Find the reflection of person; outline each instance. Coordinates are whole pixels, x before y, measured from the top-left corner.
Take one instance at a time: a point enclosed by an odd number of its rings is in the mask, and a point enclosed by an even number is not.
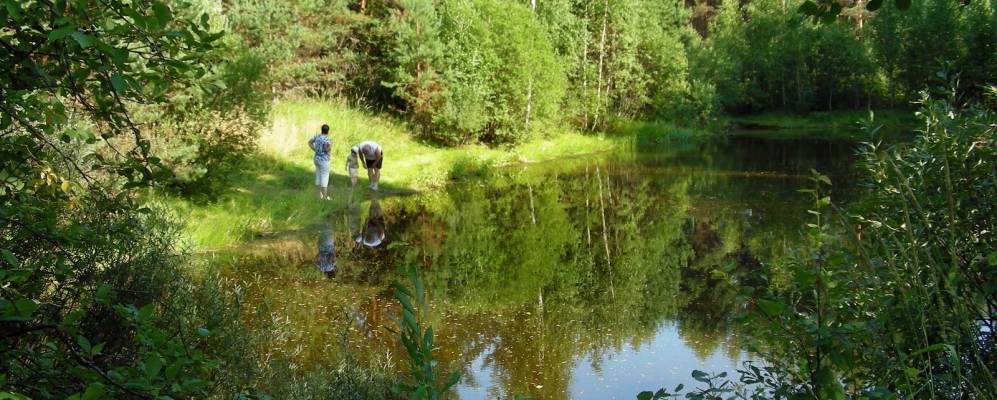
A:
[[[329,125],[323,124],[321,128],[321,134],[315,136],[308,141],[308,145],[314,152],[313,160],[316,168],[315,177],[315,184],[318,189],[319,199],[329,200],[327,189],[330,170],[330,154],[332,142],[329,136]]]
[[[336,270],[336,264],[335,249],[333,239],[333,233],[331,227],[327,227],[322,230],[317,244],[318,252],[316,263],[320,271],[324,272],[330,275],[334,274]]]
[[[367,170],[371,190],[378,190],[378,185],[380,177],[380,173],[383,163],[383,151],[380,145],[372,141],[364,141],[351,149],[351,153],[356,154],[360,157],[361,162]]]
[[[382,244],[386,236],[386,224],[379,203],[377,199],[372,199],[367,219],[362,231],[354,237],[354,241],[359,244],[369,247],[377,247]]]
[[[351,151],[346,160],[346,168],[347,168],[351,184],[351,188],[356,186],[358,175],[358,155]]]

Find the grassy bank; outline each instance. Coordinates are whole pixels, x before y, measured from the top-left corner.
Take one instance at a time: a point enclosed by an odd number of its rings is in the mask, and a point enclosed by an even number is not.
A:
[[[869,118],[869,112],[865,110],[848,110],[846,111],[820,112],[804,114],[768,113],[731,117],[731,134],[777,139],[790,139],[805,138],[861,141],[870,139],[861,122]],[[913,112],[897,110],[873,110],[874,126],[883,126],[879,133],[882,137],[896,137],[909,134],[915,124]]]
[[[345,207],[351,199],[369,195],[363,169],[356,189],[351,190],[345,168],[345,157],[352,145],[367,139],[378,141],[386,150],[379,195],[384,196],[409,194],[434,189],[457,177],[474,174],[476,170],[515,163],[534,162],[610,150],[627,144],[631,134],[624,131],[613,134],[583,134],[570,130],[550,133],[542,137],[514,147],[492,148],[480,145],[447,148],[417,139],[412,128],[397,120],[356,109],[335,101],[302,100],[279,103],[273,108],[270,126],[259,138],[259,151],[241,172],[232,177],[231,190],[212,203],[198,203],[175,197],[166,197],[160,200],[186,218],[188,239],[199,249],[218,248],[275,232],[315,225],[322,217]],[[332,174],[329,189],[332,200],[323,202],[317,201],[313,183],[313,165],[307,143],[323,123],[330,125],[333,144]]]
[[[357,187],[351,190],[345,168],[345,157],[352,145],[368,139],[378,141],[385,148],[385,159],[379,196],[405,195],[436,189],[455,179],[476,175],[490,168],[519,163],[541,162],[561,158],[615,150],[629,146],[648,148],[670,145],[671,140],[692,140],[714,135],[723,129],[688,129],[665,123],[625,122],[614,124],[610,133],[585,134],[569,129],[549,133],[517,146],[493,148],[481,145],[473,145],[451,148],[418,139],[413,128],[396,119],[352,107],[336,101],[298,100],[279,103],[273,108],[269,127],[260,135],[258,150],[242,171],[232,176],[229,191],[213,202],[197,202],[173,196],[158,197],[160,201],[187,219],[187,238],[198,249],[216,249],[273,233],[315,225],[325,216],[343,209],[352,200],[371,195],[367,188],[366,174],[362,169]],[[797,116],[780,114],[767,114],[737,118],[733,122],[753,129],[734,129],[733,133],[773,138],[811,138],[862,139],[856,122],[865,116],[864,112],[854,111]],[[318,132],[322,124],[330,124],[333,143],[332,175],[329,183],[330,201],[317,201],[313,183],[314,167],[306,141]],[[905,113],[889,112],[876,114],[878,123],[894,126],[896,121],[911,121]]]

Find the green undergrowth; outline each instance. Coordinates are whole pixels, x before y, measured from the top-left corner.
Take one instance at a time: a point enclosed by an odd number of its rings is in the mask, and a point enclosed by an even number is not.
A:
[[[863,128],[863,122],[870,117],[870,112],[865,110],[849,110],[847,111],[819,112],[804,114],[767,113],[745,116],[730,117],[731,128],[728,132],[733,135],[776,139],[819,139],[868,141],[867,130]],[[876,110],[871,112],[874,126],[883,126],[879,133],[883,138],[898,138],[912,135],[915,122],[913,113],[909,111],[895,110]]]
[[[322,217],[343,209],[353,199],[375,196],[408,195],[436,189],[455,179],[469,178],[489,173],[490,169],[506,165],[547,161],[567,157],[608,151],[629,145],[629,133],[584,134],[570,130],[550,133],[513,147],[494,148],[481,145],[473,145],[451,148],[420,140],[409,126],[396,119],[353,107],[334,100],[295,100],[276,104],[272,110],[270,126],[259,137],[259,149],[241,170],[230,178],[230,188],[216,199],[194,200],[172,196],[153,196],[156,202],[164,203],[187,220],[186,236],[197,249],[216,249],[282,231],[303,228],[318,223]],[[367,189],[366,172],[361,169],[357,186],[351,190],[345,168],[345,158],[351,146],[364,140],[375,140],[384,147],[385,158],[380,189],[376,194]],[[329,185],[330,201],[318,201],[314,186],[314,168],[307,140],[318,133],[321,124],[330,124],[333,144],[332,174]]]

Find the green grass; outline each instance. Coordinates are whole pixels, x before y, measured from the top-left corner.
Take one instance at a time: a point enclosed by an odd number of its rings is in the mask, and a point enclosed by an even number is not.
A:
[[[385,157],[379,196],[403,195],[435,190],[453,180],[487,175],[492,168],[519,163],[543,162],[562,158],[629,148],[648,149],[674,145],[673,140],[695,140],[714,135],[722,129],[690,129],[659,122],[619,122],[607,133],[583,134],[569,128],[559,132],[551,132],[518,146],[493,148],[481,145],[472,145],[454,148],[440,146],[418,139],[411,127],[397,119],[355,108],[337,101],[298,100],[281,102],[273,107],[269,126],[259,137],[259,150],[242,171],[231,178],[229,191],[212,203],[204,203],[174,196],[157,196],[156,200],[174,210],[186,220],[186,237],[199,250],[218,249],[279,232],[317,225],[331,213],[344,209],[351,200],[374,195],[367,190],[366,174],[362,169],[357,187],[351,191],[345,169],[345,157],[350,146],[365,140],[375,140],[384,147]],[[740,118],[735,121],[773,128],[737,133],[778,138],[822,137],[857,139],[856,134],[846,128],[862,117],[864,112],[817,113],[806,117],[777,114],[767,114]],[[306,141],[317,133],[322,124],[330,125],[333,144],[332,173],[329,186],[331,201],[318,201],[313,184],[314,165]],[[877,114],[877,122],[893,127],[900,121],[909,121],[909,113],[890,112]]]
[[[302,100],[279,103],[272,110],[270,126],[259,138],[259,154],[254,156],[243,171],[232,178],[230,190],[213,203],[199,203],[176,197],[162,197],[158,199],[187,220],[186,236],[197,249],[216,249],[272,233],[315,225],[331,213],[344,208],[351,199],[370,195],[365,172],[361,169],[357,188],[351,191],[345,169],[345,157],[350,147],[363,140],[375,140],[384,147],[385,157],[379,196],[401,195],[436,189],[453,179],[478,174],[484,169],[516,163],[537,162],[590,153],[609,151],[628,144],[629,133],[583,134],[569,130],[553,133],[514,147],[494,148],[480,145],[446,148],[418,140],[407,125],[395,119],[359,110],[335,101]],[[332,201],[318,201],[313,184],[313,163],[307,140],[317,133],[323,123],[330,125],[333,144],[332,175],[328,186]]]
[[[806,114],[766,113],[756,115],[732,117],[731,122],[734,126],[730,134],[777,139],[792,139],[805,138],[851,140],[868,140],[868,134],[862,127],[861,121],[868,119],[870,112],[863,110],[851,110],[847,111],[819,112]],[[910,134],[915,124],[912,112],[893,110],[873,110],[874,126],[880,125],[884,128],[878,133],[885,137],[898,137]]]

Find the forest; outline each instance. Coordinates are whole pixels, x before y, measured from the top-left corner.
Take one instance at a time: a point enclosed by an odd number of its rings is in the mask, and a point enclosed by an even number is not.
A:
[[[997,399],[997,206],[997,2],[982,0],[0,0],[0,399],[476,399],[480,398],[795,399]],[[341,160],[364,140],[377,140],[387,153],[382,188],[349,182]],[[311,142],[324,123],[331,127],[329,201],[315,199]],[[333,276],[316,269],[315,237],[320,258],[332,256]]]

